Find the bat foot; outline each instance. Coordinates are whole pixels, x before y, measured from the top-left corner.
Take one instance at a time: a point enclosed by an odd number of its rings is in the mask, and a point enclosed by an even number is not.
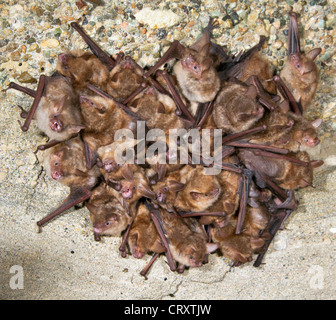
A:
[[[28,131],[28,127],[24,124],[23,126],[20,121],[19,119],[18,122],[22,131],[24,132]]]

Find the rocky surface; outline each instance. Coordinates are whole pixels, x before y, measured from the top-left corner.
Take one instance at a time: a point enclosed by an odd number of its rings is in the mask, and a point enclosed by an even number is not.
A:
[[[262,34],[268,37],[267,47],[263,50],[277,70],[281,70],[286,55],[288,12],[291,5],[301,16],[302,48],[308,50],[315,47],[323,48],[317,62],[321,70],[321,80],[314,104],[307,110],[306,117],[310,119],[323,118],[323,125],[318,129],[322,143],[311,152],[312,158],[325,160],[325,164],[315,172],[314,188],[307,188],[296,193],[300,204],[299,209],[287,221],[285,230],[280,231],[270,248],[261,267],[253,268],[252,263],[231,269],[229,262],[217,255],[211,255],[209,263],[200,268],[191,269],[182,274],[172,273],[162,257],[155,263],[146,280],[138,274],[150,257],[138,260],[131,257],[121,258],[118,251],[120,238],[106,237],[98,243],[93,240],[88,211],[84,208],[72,210],[47,225],[41,233],[37,233],[36,223],[63,200],[69,191],[47,176],[41,163],[42,153],[33,154],[36,146],[46,141],[33,123],[28,132],[22,132],[18,124],[20,105],[27,110],[33,99],[13,90],[0,93],[0,271],[0,299],[242,299],[336,299],[336,269],[334,261],[336,246],[336,170],[336,100],[335,73],[336,6],[333,0],[317,1],[284,1],[280,4],[276,1],[160,1],[105,1],[102,7],[100,1],[70,1],[48,0],[43,1],[5,0],[0,3],[0,89],[6,89],[10,80],[35,89],[40,73],[50,75],[55,67],[58,54],[67,50],[86,47],[79,35],[70,28],[70,22],[77,20],[94,39],[110,54],[115,54],[122,50],[144,66],[153,64],[175,39],[187,45],[195,41],[212,16],[219,19],[220,25],[214,32],[214,41],[227,47],[235,53],[254,45]],[[16,270],[23,271],[23,288],[14,289],[21,283],[15,282]]]

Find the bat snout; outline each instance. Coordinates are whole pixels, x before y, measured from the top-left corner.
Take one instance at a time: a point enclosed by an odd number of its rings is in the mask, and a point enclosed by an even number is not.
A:
[[[52,171],[51,176],[54,180],[58,180],[62,178],[64,174],[62,170],[60,169]]]
[[[63,125],[62,121],[56,118],[52,119],[49,123],[49,126],[52,131],[54,131],[59,132],[63,130]]]

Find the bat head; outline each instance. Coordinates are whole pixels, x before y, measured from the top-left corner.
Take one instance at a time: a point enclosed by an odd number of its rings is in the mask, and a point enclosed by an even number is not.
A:
[[[317,146],[320,142],[316,131],[316,127],[317,129],[323,121],[321,119],[317,119],[313,121],[312,121],[310,125],[306,125],[303,127],[295,131],[294,138],[295,140],[305,147],[313,147]]]
[[[321,51],[321,49],[317,48],[318,49],[314,49],[307,54],[303,55],[299,53],[295,53],[290,55],[289,58],[290,63],[292,67],[298,75],[302,77],[306,75],[316,71],[317,68],[315,63],[314,60],[316,57]]]
[[[212,64],[212,62],[211,58],[202,55],[198,53],[189,53],[185,58],[181,60],[181,63],[184,70],[185,70],[195,78],[199,80],[201,80],[203,76],[210,68]]]
[[[53,179],[58,181],[59,180],[63,178],[65,174],[62,168],[62,163],[64,155],[64,150],[60,150],[56,152],[51,154],[50,157],[50,174]]]
[[[161,203],[166,203],[167,197],[168,199],[169,194],[173,194],[178,192],[184,189],[185,188],[185,184],[177,181],[175,180],[168,180],[170,179],[160,182],[155,186],[153,186],[153,188],[156,193],[156,200]]]
[[[90,212],[90,219],[92,223],[93,230],[96,234],[103,235],[120,235],[121,232],[126,229],[129,222],[129,218],[124,209],[117,203],[113,201],[106,203],[101,203],[93,204],[89,202],[85,204]]]

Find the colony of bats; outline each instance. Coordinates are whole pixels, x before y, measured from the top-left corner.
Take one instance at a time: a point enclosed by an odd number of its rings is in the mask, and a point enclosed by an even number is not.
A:
[[[305,53],[301,50],[298,28],[298,16],[292,9],[289,13],[288,56],[281,71],[271,69],[270,61],[261,53],[267,38],[261,36],[259,42],[250,49],[233,56],[226,48],[213,42],[211,34],[217,23],[211,20],[199,39],[187,48],[176,40],[154,66],[143,69],[131,58],[121,53],[113,57],[101,49],[75,21],[71,25],[89,46],[90,51],[75,50],[59,54],[55,73],[50,76],[41,75],[36,91],[13,83],[8,87],[24,92],[34,98],[30,110],[21,112],[24,123],[19,122],[22,130],[27,131],[33,118],[41,131],[49,137],[49,141],[36,150],[44,153],[44,167],[51,178],[69,187],[69,196],[55,209],[37,223],[40,228],[61,213],[81,203],[89,210],[94,239],[98,241],[104,236],[122,236],[120,252],[123,257],[129,254],[138,259],[153,253],[152,258],[140,273],[145,276],[159,254],[165,255],[170,269],[182,273],[185,268],[199,267],[208,262],[208,254],[215,252],[227,258],[236,266],[249,262],[257,255],[253,266],[259,266],[276,232],[283,227],[284,222],[297,207],[294,190],[312,186],[314,168],[321,166],[324,162],[311,159],[305,150],[320,143],[316,131],[322,120],[308,121],[302,113],[312,104],[319,77],[319,71],[314,61],[321,50],[317,48]],[[165,155],[167,163],[161,163],[158,154],[142,163],[135,158],[135,163],[121,163],[116,160],[115,134],[120,129],[127,129],[136,134],[138,121],[145,121],[147,130],[158,128],[167,133],[171,129],[198,129],[202,137],[202,129],[209,129],[212,148],[215,129],[222,129],[219,174],[207,174],[206,169],[216,165],[201,157],[200,163],[195,164],[191,155],[187,163],[172,163],[172,159],[179,160],[179,153],[171,154],[167,147]],[[136,140],[128,147],[138,149],[140,141]],[[151,147],[150,141],[144,143],[145,150]]]

